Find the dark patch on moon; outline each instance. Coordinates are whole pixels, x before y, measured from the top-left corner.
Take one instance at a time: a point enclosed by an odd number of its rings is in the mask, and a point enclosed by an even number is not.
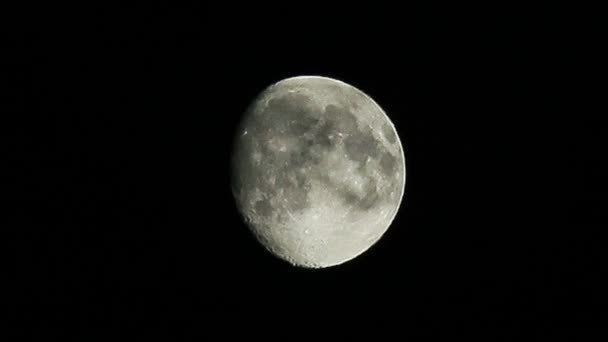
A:
[[[337,142],[334,136],[337,132],[335,122],[330,121],[326,121],[319,129],[316,134],[316,138],[315,140],[319,145],[328,150],[332,150],[335,146]]]
[[[291,179],[289,178],[287,173],[285,172],[276,172],[275,175],[275,184],[274,189],[284,189],[286,190],[293,186]]]
[[[397,163],[396,159],[391,153],[387,152],[385,152],[380,159],[379,163],[381,172],[386,176],[392,176],[396,170]]]
[[[378,203],[379,197],[377,190],[376,179],[370,178],[368,183],[366,183],[365,187],[365,195],[358,204],[358,207],[363,210],[368,210],[375,206]]]
[[[349,188],[348,187],[344,187],[340,189],[339,189],[338,193],[342,199],[344,204],[347,206],[351,206],[355,205],[360,201],[360,197],[353,191]]]
[[[364,162],[368,156],[374,156],[378,154],[379,147],[379,143],[372,134],[370,128],[364,129],[360,128],[357,117],[347,108],[334,105],[328,105],[325,109],[326,121],[333,123],[334,130],[345,134],[344,145],[348,158],[360,163]]]
[[[310,188],[310,183],[308,179],[305,175],[304,173],[300,173],[296,172],[296,177],[295,175],[296,181],[296,185],[301,188],[308,189],[306,188]]]
[[[337,193],[341,199],[345,206],[351,207],[353,206],[360,210],[366,211],[374,207],[379,201],[380,197],[377,191],[377,183],[375,179],[368,177],[366,179],[366,183],[364,187],[364,195],[362,196],[359,195],[349,187],[347,186],[340,187],[337,191]]]
[[[297,125],[305,123],[305,118],[309,116],[311,99],[307,95],[296,93],[287,93],[277,97],[275,97],[269,100],[267,106],[261,115],[260,119],[270,124],[280,130],[281,126],[293,125]]]
[[[344,141],[345,148],[348,158],[357,162],[362,163],[366,161],[368,157],[373,157],[378,155],[380,151],[380,147],[379,143],[373,135],[369,132],[365,132],[359,129],[351,133]]]
[[[290,168],[298,169],[316,165],[321,162],[323,155],[319,150],[324,149],[318,140],[313,138],[311,139],[302,139],[297,148],[290,152],[289,157],[289,162]]]
[[[382,127],[382,133],[389,143],[394,144],[396,141],[396,135],[393,128],[390,124],[384,124]]]
[[[305,165],[306,163],[310,161],[310,157],[309,148],[311,145],[306,144],[303,148],[296,150],[298,151],[293,151],[290,155],[290,164],[294,167],[301,167]]]
[[[272,214],[273,209],[268,199],[262,199],[264,200],[257,201],[254,206],[254,211],[255,209],[256,214],[262,217],[270,217]]]
[[[292,137],[294,136],[299,137],[313,129],[321,120],[312,106],[310,98],[304,94],[294,93],[287,93],[279,97],[273,98],[269,101],[267,106],[258,118],[259,125],[267,129],[271,129],[272,133],[270,137],[283,136]]]
[[[327,123],[331,123],[332,127],[335,132],[339,132],[347,134],[358,130],[358,122],[357,118],[348,108],[332,104],[325,106],[324,117]]]
[[[337,146],[339,139],[339,133],[345,136],[351,134],[357,130],[357,120],[355,115],[346,109],[333,104],[325,107],[325,111],[322,118],[309,112],[302,112],[302,117],[288,126],[285,134],[299,139],[299,144],[290,157],[290,160],[293,167],[299,167],[318,164],[326,152],[333,151]]]

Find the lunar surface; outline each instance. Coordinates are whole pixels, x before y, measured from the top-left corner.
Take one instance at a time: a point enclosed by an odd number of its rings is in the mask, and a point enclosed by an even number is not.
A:
[[[354,87],[338,80],[316,76],[302,76],[285,79],[269,86],[256,97],[243,116],[235,138],[232,165],[232,190],[238,208],[247,225],[263,246],[274,255],[296,266],[311,268],[324,268],[344,263],[362,254],[378,241],[390,226],[402,201],[405,183],[405,164],[402,146],[394,126],[382,109],[366,94]]]

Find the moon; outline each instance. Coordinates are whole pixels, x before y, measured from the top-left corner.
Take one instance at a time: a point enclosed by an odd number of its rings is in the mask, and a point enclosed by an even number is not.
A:
[[[406,173],[403,149],[395,127],[381,107],[369,96],[353,86],[332,78],[317,76],[299,76],[282,80],[264,89],[252,102],[242,117],[235,136],[231,167],[231,188],[239,212],[259,242],[273,255],[295,266],[307,268],[323,268],[342,264],[364,253],[382,237],[393,221],[401,204],[405,186]]]

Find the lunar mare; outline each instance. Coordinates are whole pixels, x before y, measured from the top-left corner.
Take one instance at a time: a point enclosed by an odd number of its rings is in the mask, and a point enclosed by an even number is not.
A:
[[[402,146],[394,126],[379,105],[359,89],[338,80],[317,76],[301,76],[282,80],[268,87],[257,96],[247,110],[239,126],[235,140],[232,164],[232,191],[238,208],[248,226],[260,242],[274,255],[297,266],[312,268],[328,267],[344,263],[363,253],[378,241],[391,224],[402,201],[405,183],[405,164]]]

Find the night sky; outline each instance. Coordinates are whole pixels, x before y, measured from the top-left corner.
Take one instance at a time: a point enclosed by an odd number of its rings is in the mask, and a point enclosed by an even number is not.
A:
[[[85,341],[119,341],[148,336],[168,341],[281,339],[335,337],[339,340],[367,337],[373,340],[475,338],[491,341],[519,341],[523,337],[571,337],[583,342],[605,325],[605,310],[597,296],[607,286],[600,260],[605,244],[608,181],[603,143],[608,130],[608,120],[565,110],[564,82],[568,76],[568,50],[562,45],[564,10],[553,6],[528,8],[453,5],[340,5],[285,2],[281,6],[237,3],[147,2],[137,5],[39,8],[22,13],[8,31],[5,88],[1,98],[3,138],[10,151],[3,160],[3,231],[8,234],[10,282],[15,282],[17,333],[40,340],[54,336]],[[249,102],[264,88],[280,79],[300,75],[320,75],[339,79],[360,88],[380,104],[395,125],[405,150],[407,182],[402,206],[390,229],[376,245],[352,262],[322,270],[297,269],[266,252],[242,223],[230,191],[229,159],[236,126]]]

